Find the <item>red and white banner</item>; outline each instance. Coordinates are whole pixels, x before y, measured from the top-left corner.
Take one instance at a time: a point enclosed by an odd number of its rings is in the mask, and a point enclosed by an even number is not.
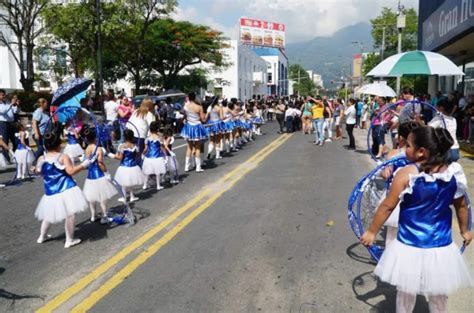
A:
[[[240,18],[240,40],[242,43],[255,45],[285,48],[285,24],[277,23],[254,19],[246,18]]]

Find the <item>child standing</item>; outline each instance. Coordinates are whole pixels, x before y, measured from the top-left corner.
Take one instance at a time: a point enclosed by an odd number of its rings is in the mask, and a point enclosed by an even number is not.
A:
[[[447,295],[462,287],[470,287],[474,284],[464,260],[452,238],[452,218],[451,203],[455,208],[460,230],[465,246],[472,242],[472,235],[468,228],[468,209],[464,195],[467,188],[467,181],[461,166],[457,163],[447,164],[446,157],[454,140],[446,129],[427,127],[421,127],[413,131],[408,137],[406,149],[406,157],[415,164],[403,168],[396,174],[388,195],[380,205],[371,225],[361,238],[361,243],[367,246],[372,245],[378,232],[396,206],[400,203],[399,229],[397,238],[383,254],[374,272],[381,280],[396,286],[398,291],[396,300],[397,312],[413,312],[417,294],[423,294],[428,296],[430,312],[447,312]]]
[[[137,186],[142,186],[145,182],[145,178],[137,162],[138,149],[135,143],[134,132],[127,128],[124,132],[124,138],[125,142],[119,146],[117,154],[108,153],[108,156],[117,159],[121,161],[120,165],[117,170],[115,176],[115,180],[122,186],[123,196],[118,200],[125,203],[126,201],[127,188],[130,192],[130,202],[138,201],[138,197],[133,194],[132,187]]]
[[[170,184],[179,184],[179,176],[178,172],[179,166],[175,153],[172,151],[172,147],[175,139],[174,140],[173,132],[172,128],[167,128],[164,132],[164,138],[163,149],[166,155],[167,170],[171,179],[170,180]]]
[[[143,185],[143,189],[146,190],[148,187],[148,180],[150,175],[156,175],[156,189],[159,190],[165,189],[163,188],[160,183],[162,177],[166,172],[166,166],[165,155],[162,149],[161,136],[158,134],[159,130],[159,123],[155,121],[150,124],[150,136],[146,139],[145,144],[145,148],[143,153],[144,159],[142,166],[143,173],[145,174],[145,181]]]
[[[84,155],[84,151],[81,146],[79,142],[79,132],[74,126],[72,122],[70,122],[70,124],[65,131],[66,133],[67,140],[67,144],[65,148],[64,149],[64,153],[68,155],[74,163],[75,159],[80,157]]]
[[[24,125],[18,122],[18,133],[16,133],[16,137],[18,141],[17,149],[14,154],[17,164],[18,168],[17,169],[17,179],[24,179],[27,172],[28,165],[32,164],[35,159],[34,155],[29,145],[29,133],[25,129]]]
[[[84,184],[83,192],[86,199],[89,203],[89,207],[91,212],[90,222],[94,222],[96,217],[95,210],[96,205],[98,202],[102,210],[102,216],[100,222],[102,224],[108,224],[107,209],[107,201],[117,194],[117,190],[110,180],[110,174],[108,174],[104,161],[104,150],[100,147],[97,146],[96,137],[96,128],[89,128],[84,131],[84,134],[88,143],[85,153],[86,158],[93,160],[90,165],[88,170],[88,174]]]
[[[68,155],[61,153],[61,139],[59,135],[54,133],[46,133],[44,137],[44,143],[47,153],[38,159],[37,170],[44,178],[44,188],[45,192],[38,205],[35,212],[35,217],[42,222],[40,235],[36,241],[40,244],[52,237],[46,233],[51,223],[57,223],[65,220],[65,229],[66,239],[64,248],[68,248],[79,244],[82,240],[74,238],[74,231],[75,213],[86,210],[88,205],[82,192],[72,177],[75,174],[88,167],[90,160],[87,160],[78,166],[74,166]]]

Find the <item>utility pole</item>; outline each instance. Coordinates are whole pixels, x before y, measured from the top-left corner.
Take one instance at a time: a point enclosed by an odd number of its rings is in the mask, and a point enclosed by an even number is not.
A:
[[[101,31],[101,0],[96,0],[95,2],[97,30],[96,38],[97,40],[97,60],[96,83],[96,98],[99,99],[101,108],[102,109],[102,105],[103,101],[102,97],[103,93],[103,77],[102,58],[102,54]]]
[[[384,25],[382,28],[382,39],[381,56],[381,61],[385,60],[384,59],[385,43],[385,37],[386,33],[385,32],[386,28]]]
[[[398,54],[402,53],[402,32],[406,25],[406,20],[405,16],[403,12],[404,8],[404,6],[400,4],[400,0],[399,0],[398,5],[397,14],[397,18],[398,38],[398,48],[397,52]],[[396,85],[396,90],[397,96],[400,94],[401,76],[397,76]]]

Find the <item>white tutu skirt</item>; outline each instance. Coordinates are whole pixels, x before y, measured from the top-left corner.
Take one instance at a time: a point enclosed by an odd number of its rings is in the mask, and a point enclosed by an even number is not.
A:
[[[147,158],[145,157],[143,161],[142,168],[143,173],[146,175],[161,175],[166,173],[166,162],[164,157],[156,158]]]
[[[113,184],[105,177],[101,177],[97,179],[86,179],[84,185],[83,192],[85,197],[88,202],[100,202],[105,201],[112,198],[117,194],[117,190]]]
[[[57,223],[63,221],[66,217],[85,210],[88,208],[88,204],[80,188],[76,186],[54,195],[43,195],[35,211],[35,217],[42,222],[44,220],[51,223]]]
[[[2,152],[0,150],[0,168],[4,168],[7,167],[8,163]]]
[[[75,158],[83,155],[84,153],[84,151],[80,145],[81,144],[67,144],[64,149],[63,153],[68,155],[71,158]]]
[[[115,179],[121,186],[126,187],[130,187],[134,186],[143,185],[145,181],[145,177],[140,167],[139,166],[129,167],[123,166],[119,166],[117,170],[115,175]]]
[[[167,169],[170,173],[174,175],[179,169],[179,164],[177,158],[172,156],[167,156],[166,159],[166,163]]]
[[[387,250],[383,254],[374,272],[381,280],[397,287],[397,290],[412,294],[437,295],[448,295],[460,288],[473,286],[474,282],[457,245],[453,243],[444,247],[424,249],[405,245],[396,239]]]
[[[28,164],[32,164],[35,159],[33,151],[29,149],[17,149],[14,153],[15,158],[17,163],[19,164],[23,164],[27,163]]]

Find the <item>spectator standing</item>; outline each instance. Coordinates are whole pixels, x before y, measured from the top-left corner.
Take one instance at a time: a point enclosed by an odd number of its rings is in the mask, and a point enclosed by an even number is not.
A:
[[[7,145],[11,142],[14,150],[16,150],[15,129],[15,115],[18,111],[18,105],[17,98],[13,98],[11,103],[7,102],[6,97],[6,93],[4,89],[0,89],[0,135],[3,139],[6,145]],[[10,157],[6,151],[2,151],[4,155],[7,160],[10,160]]]
[[[133,131],[136,145],[138,146],[140,154],[143,152],[144,148],[145,140],[148,136],[149,131],[149,127],[152,122],[156,120],[154,114],[148,109],[154,105],[152,99],[147,97],[142,102],[139,108],[133,112],[129,120],[127,127]]]
[[[354,128],[356,124],[356,112],[355,105],[356,101],[352,98],[348,100],[348,102],[347,107],[344,112],[345,121],[346,125],[346,129],[349,139],[349,146],[346,148],[350,150],[355,150],[356,148],[355,143],[355,139],[353,133]]]
[[[119,130],[120,136],[119,142],[122,143],[124,142],[124,131],[126,127],[126,125],[130,117],[133,112],[133,108],[131,99],[124,97],[121,102],[118,108],[118,118],[116,124],[114,128]]]
[[[324,135],[323,131],[324,117],[324,106],[322,102],[321,96],[317,96],[316,99],[312,98],[310,99],[312,99],[314,103],[311,109],[312,114],[313,128],[315,136],[315,140],[313,144],[323,146],[324,144]]]
[[[364,103],[360,100],[358,100],[356,104],[356,128],[360,128],[361,126],[361,120],[363,108]]]
[[[33,138],[37,146],[37,150],[35,152],[35,160],[39,160],[37,159],[44,154],[43,138],[49,121],[50,117],[47,112],[48,112],[48,103],[46,99],[40,98],[37,102],[36,106],[37,106],[36,110],[33,112],[32,121],[32,127],[34,134]]]
[[[333,125],[333,108],[331,102],[329,101],[325,98],[323,101],[324,109],[323,113],[324,117],[323,132],[323,136],[327,129],[327,136],[325,140],[325,142],[331,142],[332,140],[333,135],[332,131]]]
[[[437,107],[441,115],[436,116],[430,121],[429,126],[436,128],[446,128],[450,134],[453,140],[453,144],[450,149],[448,153],[448,162],[455,162],[459,160],[460,154],[459,148],[459,144],[456,138],[457,126],[457,120],[450,114],[453,110],[453,103],[444,99],[438,101]]]
[[[286,106],[281,99],[276,106],[275,108],[275,112],[276,118],[279,124],[280,129],[277,133],[282,134],[284,129],[284,125]]]

